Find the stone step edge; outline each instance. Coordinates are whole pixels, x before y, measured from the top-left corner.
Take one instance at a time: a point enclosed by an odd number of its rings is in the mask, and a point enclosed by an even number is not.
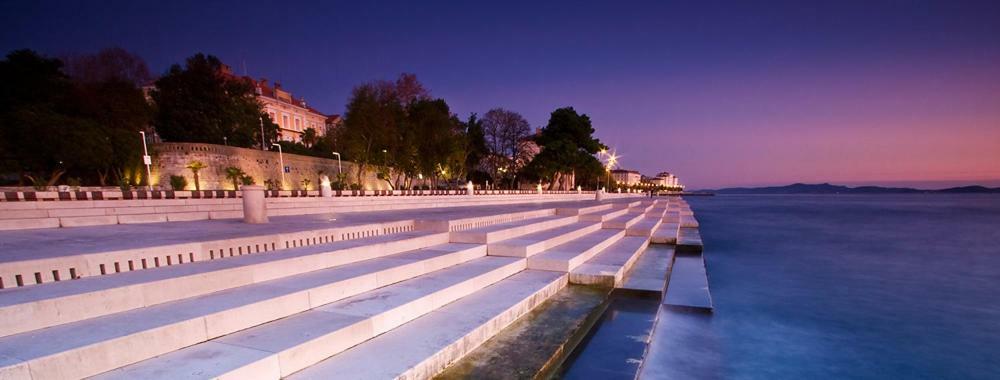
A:
[[[0,327],[0,337],[164,303],[309,272],[447,243],[448,233],[428,233],[398,240],[381,242],[371,245],[355,246],[297,256],[289,256],[281,252],[266,256],[260,255],[243,256],[225,260],[191,265],[212,265],[206,270],[193,273],[181,272],[177,277],[155,278],[150,281],[139,281],[122,286],[114,286],[118,279],[113,276],[93,278],[88,281],[105,281],[109,286],[103,288],[51,298],[44,298],[0,307],[0,320],[6,321]],[[42,287],[21,288],[31,292],[47,290]],[[236,262],[256,260],[242,266]],[[143,275],[150,272],[140,271],[131,275]],[[176,267],[175,271],[182,271],[185,267]],[[98,309],[95,305],[104,306],[108,309]]]

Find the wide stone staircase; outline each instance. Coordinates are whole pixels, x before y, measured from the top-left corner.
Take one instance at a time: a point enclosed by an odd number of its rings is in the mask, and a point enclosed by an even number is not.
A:
[[[345,240],[319,239],[304,245],[289,244],[206,260],[185,261],[172,265],[0,290],[0,379],[146,378],[151,379],[216,378],[249,379],[348,378],[367,379],[432,377],[571,283],[614,287],[621,285],[649,242],[700,244],[696,221],[681,199],[620,200],[578,207],[544,208],[527,212],[445,220],[418,220],[408,227]]]

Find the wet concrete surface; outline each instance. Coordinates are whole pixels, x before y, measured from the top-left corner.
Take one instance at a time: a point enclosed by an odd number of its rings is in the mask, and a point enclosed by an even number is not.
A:
[[[527,379],[548,377],[586,335],[605,306],[610,289],[575,285],[570,285],[524,317],[520,319],[437,376],[436,379]]]
[[[558,377],[566,379],[634,379],[639,369],[660,304],[659,299],[641,298],[626,296],[613,296],[607,309],[590,334],[559,372]]]

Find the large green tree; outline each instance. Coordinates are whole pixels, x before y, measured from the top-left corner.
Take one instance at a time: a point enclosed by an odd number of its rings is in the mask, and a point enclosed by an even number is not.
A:
[[[549,183],[550,189],[554,189],[560,182],[561,176],[571,173],[582,172],[587,176],[593,176],[593,172],[600,164],[595,155],[602,149],[607,148],[592,134],[596,131],[592,126],[590,118],[585,114],[579,114],[571,107],[557,109],[551,113],[549,121],[535,140],[542,151],[533,159],[526,170],[539,179],[546,179]]]
[[[370,166],[385,163],[390,149],[401,142],[399,137],[400,125],[405,116],[403,107],[391,82],[378,81],[355,87],[347,107],[343,125],[338,131],[338,144],[342,146],[346,158],[352,160],[356,165],[356,175],[357,183],[363,183],[364,175]]]
[[[472,113],[464,124],[466,141],[465,154],[466,152],[465,165],[468,180],[476,182],[481,182],[489,179],[488,174],[480,168],[481,163],[489,153],[481,120],[476,113]]]
[[[227,140],[229,145],[244,147],[259,147],[261,141],[262,107],[257,101],[252,83],[248,78],[238,77],[230,73],[217,57],[200,53],[186,59],[184,66],[174,64],[163,77],[156,81],[156,88],[151,94],[157,109],[154,125],[159,136],[166,141],[195,142],[222,144]],[[264,139],[267,146],[276,140],[277,130],[274,123],[264,123]]]
[[[524,117],[516,112],[500,108],[495,108],[488,111],[481,120],[486,143],[489,153],[485,160],[486,168],[495,183],[506,182],[510,188],[515,187],[518,173],[527,162],[528,158],[524,143],[530,136],[530,125]]]
[[[412,103],[408,109],[408,120],[407,127],[417,138],[411,141],[416,150],[415,165],[419,172],[431,177],[435,184],[441,179],[447,181],[464,176],[466,143],[464,131],[460,122],[450,112],[449,105],[442,99],[434,100],[418,100]]]
[[[105,184],[110,174],[123,178],[124,172],[139,166],[141,143],[138,132],[149,125],[150,109],[134,80],[144,65],[140,58],[117,48],[95,54],[73,57],[89,62],[86,72],[96,74],[76,76],[82,70],[68,70],[73,76],[65,74],[61,61],[43,57],[29,50],[13,51],[0,65],[0,117],[0,153],[5,171],[20,173],[19,177],[40,185],[54,185],[62,178],[79,178],[83,182]],[[97,55],[107,58],[98,61]]]

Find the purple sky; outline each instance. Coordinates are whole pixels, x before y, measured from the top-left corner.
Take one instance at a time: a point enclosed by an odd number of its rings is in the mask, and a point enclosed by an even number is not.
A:
[[[937,187],[975,182],[1000,186],[1000,2],[840,1],[819,5],[802,2],[610,2],[594,5],[577,2],[503,2],[474,4],[435,2],[236,2],[205,5],[186,1],[146,3],[137,1],[7,2],[0,4],[0,51],[28,47],[50,55],[120,46],[143,56],[156,74],[198,51],[216,55],[241,72],[244,61],[249,75],[276,80],[323,112],[341,114],[352,86],[373,79],[390,79],[402,72],[415,72],[435,96],[443,97],[461,117],[500,106],[520,112],[535,126],[543,126],[553,109],[568,105],[592,116],[599,138],[623,155],[623,166],[651,174],[665,170],[677,173],[690,188],[817,182],[852,184],[902,184],[921,187]]]

